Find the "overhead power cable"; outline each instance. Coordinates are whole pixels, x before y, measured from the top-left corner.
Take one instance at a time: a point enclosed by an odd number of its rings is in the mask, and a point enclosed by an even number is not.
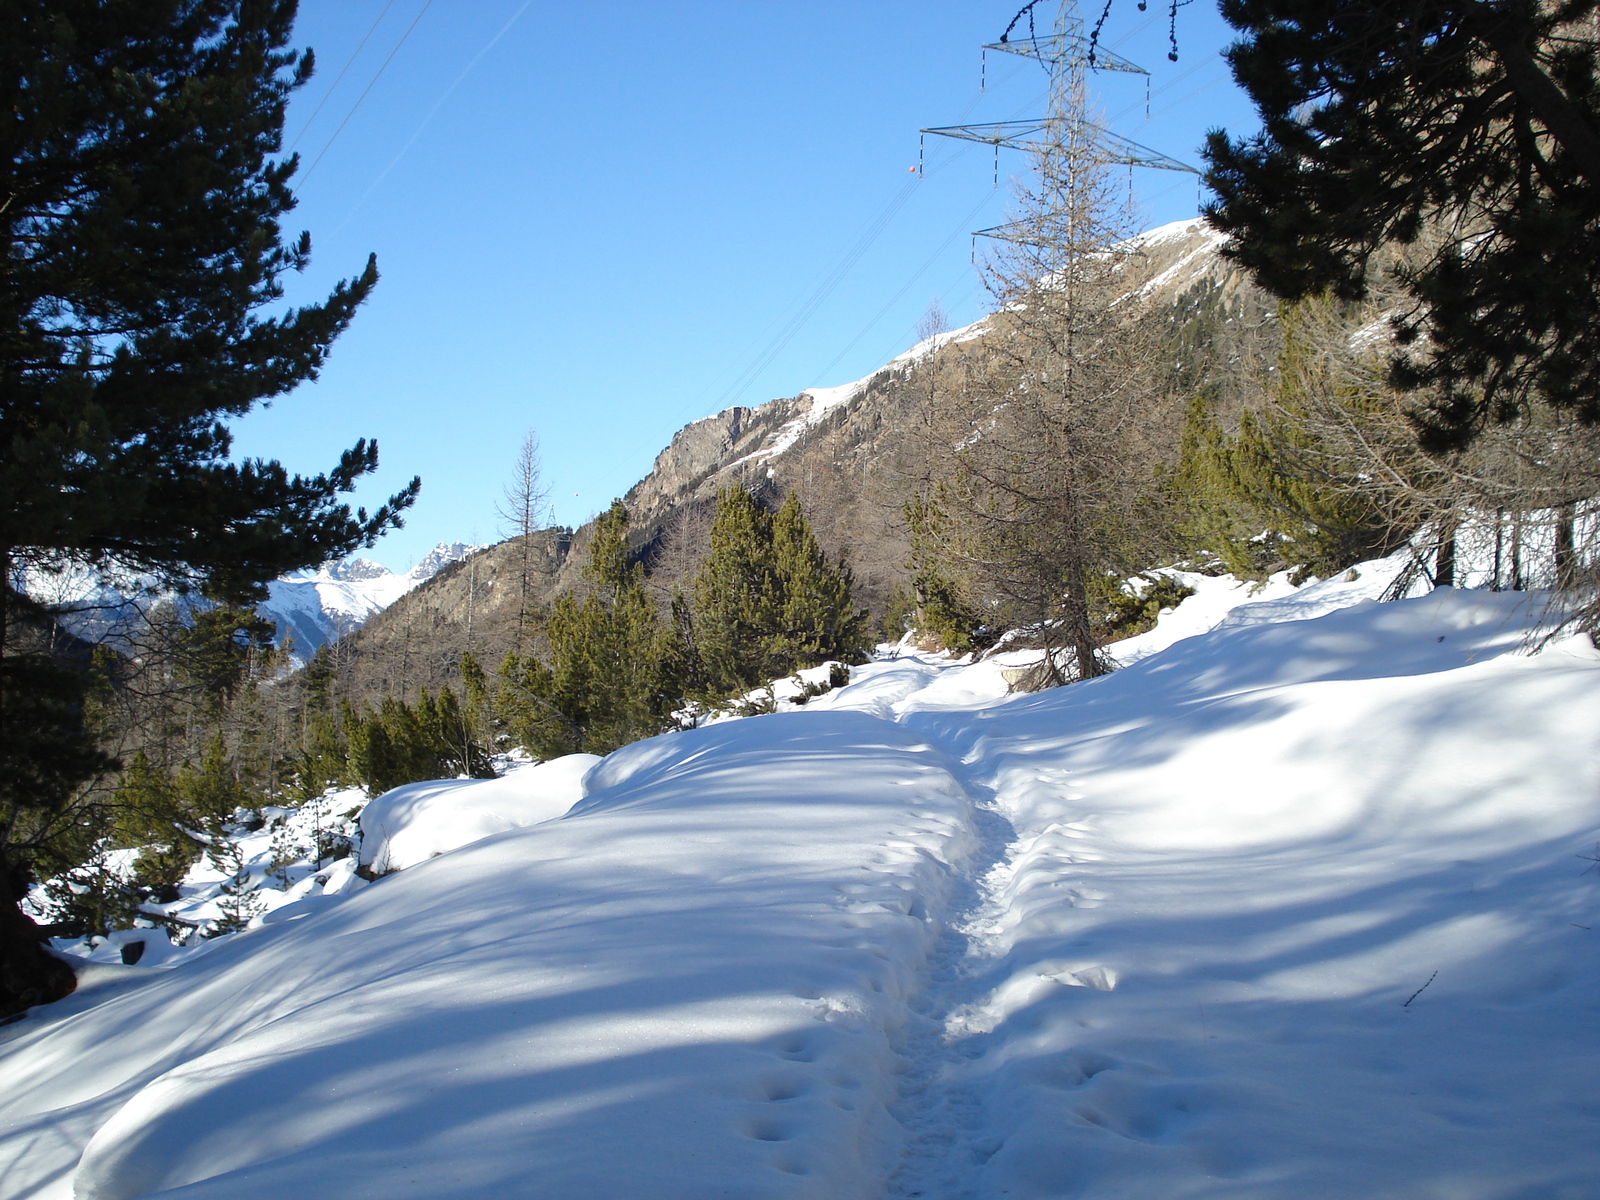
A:
[[[750,384],[792,340],[817,309],[821,306],[909,200],[916,189],[918,177],[912,176],[901,188],[830,272],[773,339],[735,379],[718,401],[717,408],[721,409],[729,399]]]
[[[956,238],[969,230],[969,226],[981,209],[993,199],[993,192],[985,195],[907,281],[882,307],[830,363],[817,374],[819,378],[826,377],[882,319],[905,294],[934,264]]]
[[[816,376],[820,380],[827,377],[933,265],[953,241],[961,234],[992,197],[992,192],[976,206],[906,282],[861,329],[851,341]],[[1160,95],[1208,65],[1221,55],[1214,55],[1196,64],[1169,80],[1146,97],[1145,103],[1148,107],[1150,97]],[[1109,47],[1115,49],[1131,40],[1156,19],[1153,14]],[[1164,111],[1208,89],[1221,80],[1214,80],[1189,93],[1181,99],[1163,107]],[[1138,106],[1131,106],[1110,119],[1116,121]],[[957,121],[964,119],[965,113]]]
[[[1190,76],[1221,59],[1221,54],[1214,54],[1209,56],[1165,82],[1161,87],[1155,89],[1144,101],[1147,106],[1152,98],[1159,96]],[[1114,122],[1136,110],[1138,104],[1127,107],[1112,116],[1107,123]],[[1219,77],[1188,94],[1182,99],[1187,99],[1221,81],[1223,77]],[[1159,115],[1183,100],[1179,100],[1165,106],[1149,115]]]
[[[426,0],[421,9],[402,35],[336,129],[324,145],[314,161],[298,181],[300,185],[304,185],[383,73],[432,4],[434,0]]]
[[[345,219],[333,232],[337,234],[344,227],[383,180],[413,146],[434,116],[485,55],[498,43],[532,4],[533,0],[526,0],[512,16],[474,56],[447,88],[420,122],[408,141],[376,177],[353,205]]]
[[[288,148],[288,153],[292,153],[331,97],[393,4],[395,0],[387,0],[383,8],[344,65],[311,114],[304,123]]]
[[[967,152],[968,147],[962,147],[934,161],[910,179],[896,192],[834,265],[817,282],[804,301],[784,309],[755,340],[759,343],[772,336],[720,396],[716,406],[718,411],[759,375],[793,339],[808,320],[826,300],[909,200],[922,176],[935,171]],[[1000,80],[1004,82],[1026,67],[1026,63],[1019,63]],[[958,119],[963,119],[982,99],[981,94],[974,98]],[[720,377],[699,394],[702,398],[713,390],[724,376]],[[1035,100],[1023,108],[1033,107]]]

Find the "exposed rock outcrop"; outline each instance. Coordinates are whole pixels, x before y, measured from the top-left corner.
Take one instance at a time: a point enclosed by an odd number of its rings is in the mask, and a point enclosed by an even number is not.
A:
[[[823,547],[851,562],[860,601],[878,610],[902,575],[908,544],[900,513],[907,481],[913,472],[911,428],[930,374],[979,349],[994,332],[991,318],[939,336],[901,355],[867,378],[842,387],[815,389],[755,407],[735,406],[684,426],[658,456],[651,471],[624,496],[634,518],[633,545],[665,597],[691,575],[703,543],[717,489],[738,483],[778,497],[797,489]],[[547,530],[534,536],[525,559],[521,539],[500,543],[447,567],[341,642],[337,650],[352,694],[405,694],[455,681],[460,654],[468,648],[490,669],[508,649],[533,645],[518,616],[575,584],[585,530]],[[1238,390],[1239,364],[1276,348],[1273,304],[1219,254],[1221,237],[1196,220],[1156,229],[1140,237],[1129,291],[1153,321],[1163,322],[1172,358],[1169,394],[1153,399],[1149,420],[1166,426],[1174,453],[1184,400],[1203,388],[1225,416],[1249,402]]]

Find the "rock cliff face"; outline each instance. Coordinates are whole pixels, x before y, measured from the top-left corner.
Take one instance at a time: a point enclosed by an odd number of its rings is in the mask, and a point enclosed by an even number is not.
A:
[[[901,577],[908,546],[900,515],[907,481],[914,474],[912,426],[931,375],[996,334],[987,319],[921,344],[857,383],[809,391],[754,407],[734,407],[684,426],[625,498],[634,520],[632,543],[664,597],[691,577],[703,547],[717,490],[737,483],[776,498],[797,489],[824,549],[851,562],[860,602],[878,610]],[[576,581],[586,529],[542,531],[525,547],[519,538],[475,552],[399,599],[336,647],[353,695],[406,694],[455,682],[460,655],[468,649],[490,670],[509,649],[536,645],[521,618]],[[1221,237],[1193,220],[1143,234],[1128,290],[1153,321],[1162,323],[1172,356],[1170,393],[1153,401],[1149,420],[1169,428],[1173,450],[1186,397],[1203,388],[1224,416],[1250,402],[1237,392],[1238,363],[1275,349],[1273,305],[1218,253]]]
[[[736,406],[686,425],[657,457],[650,473],[623,497],[637,519],[646,521],[663,518],[688,497],[697,495],[703,484],[731,464],[764,448],[778,429],[811,406],[808,399],[797,397],[772,401],[757,408]]]

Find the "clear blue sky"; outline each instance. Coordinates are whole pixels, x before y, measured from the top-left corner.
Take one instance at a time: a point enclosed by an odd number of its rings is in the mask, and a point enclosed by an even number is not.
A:
[[[1022,0],[811,0],[586,4],[514,0],[302,0],[296,43],[316,49],[317,73],[291,104],[286,135],[303,157],[288,232],[312,231],[314,264],[291,282],[290,300],[315,299],[377,252],[382,279],[319,379],[236,424],[236,454],[281,458],[292,470],[321,471],[360,436],[379,439],[383,468],[355,496],[369,507],[417,473],[424,489],[403,530],[384,538],[370,556],[402,571],[438,541],[497,539],[496,503],[525,429],[537,429],[558,523],[578,524],[636,482],[682,424],[716,411],[862,377],[902,350],[934,297],[960,325],[986,312],[968,231],[1002,222],[1021,158],[1002,152],[998,191],[988,148],[929,138],[927,173],[917,179],[918,128],[1042,114],[1047,78],[1035,62],[990,54],[987,92],[979,92],[979,45],[997,40]],[[1206,129],[1252,130],[1255,118],[1217,54],[1233,37],[1207,0],[1178,11],[1179,62],[1168,61],[1165,0],[1116,0],[1104,41],[1152,72],[1152,118],[1146,121],[1142,79],[1097,73],[1095,98],[1117,132],[1195,165]],[[1151,226],[1195,215],[1198,192],[1194,176],[1139,170],[1133,183]]]

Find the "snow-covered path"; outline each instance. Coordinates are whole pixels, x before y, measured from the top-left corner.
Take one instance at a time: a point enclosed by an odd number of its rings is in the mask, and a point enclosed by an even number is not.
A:
[[[1600,1052],[1591,1033],[1600,1008],[1600,880],[1584,873],[1600,824],[1600,657],[1585,643],[1558,644],[1533,657],[1520,653],[1526,598],[1455,591],[1382,607],[1327,586],[1242,607],[1217,628],[1094,684],[962,710],[909,695],[890,706],[899,720],[962,761],[968,792],[991,795],[1015,836],[997,863],[991,852],[970,858],[974,892],[947,938],[924,1009],[931,1018],[897,1112],[911,1141],[890,1195],[940,1197],[1407,1197],[1590,1197],[1600,1192]]]
[[[1206,592],[1123,655],[1132,665],[1105,679],[1035,696],[1005,697],[1000,663],[963,667],[915,657],[877,664],[802,710],[639,742],[596,765],[567,816],[516,829],[514,775],[485,789],[472,821],[504,818],[506,831],[454,849],[414,824],[450,809],[447,784],[387,804],[406,861],[445,850],[367,888],[212,945],[175,967],[105,967],[73,997],[0,1030],[0,1196],[3,1200],[278,1199],[281,1195],[629,1200],[903,1200],[1590,1200],[1600,1192],[1600,881],[1584,860],[1600,839],[1600,656],[1584,641],[1522,653],[1526,598],[1461,592],[1375,606],[1373,578],[1241,599]]]
[[[926,987],[910,1001],[911,1014],[897,1048],[902,1062],[896,1100],[889,1110],[904,1131],[902,1157],[887,1181],[888,1197],[936,1197],[960,1200],[971,1195],[976,1170],[995,1149],[991,1139],[973,1136],[981,1120],[981,1099],[967,1078],[972,1060],[983,1052],[968,1039],[951,1038],[951,1020],[980,997],[996,924],[1004,918],[998,904],[997,878],[1004,874],[1015,830],[987,796],[967,781],[965,790],[974,798],[973,821],[978,846],[954,876],[949,907],[943,913],[929,963]]]
[[[888,1117],[897,1062],[892,1046],[932,936],[925,908],[942,906],[951,871],[970,852],[969,803],[937,751],[911,731],[865,714],[841,712],[729,724],[638,744],[608,758],[589,779],[590,794],[567,819],[491,837],[399,873],[304,918],[256,929],[172,970],[108,967],[76,995],[0,1033],[7,1085],[1,1101],[0,1170],[6,1196],[120,1200],[174,1190],[185,1196],[586,1197],[596,1200],[874,1197],[897,1135]]]

